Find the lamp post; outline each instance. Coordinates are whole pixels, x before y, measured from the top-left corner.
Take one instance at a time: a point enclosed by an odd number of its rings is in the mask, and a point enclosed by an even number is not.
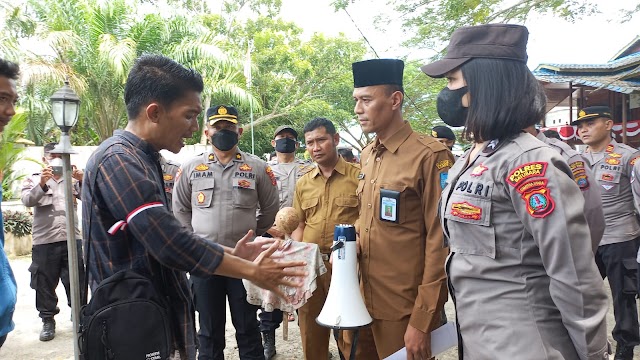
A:
[[[72,172],[70,159],[70,155],[78,153],[72,149],[70,141],[69,132],[76,123],[78,118],[80,100],[76,93],[69,86],[69,82],[65,80],[65,85],[53,94],[50,98],[53,119],[62,132],[59,144],[50,152],[60,154],[63,161],[63,178],[65,186],[65,197],[66,203],[65,210],[67,222],[67,239],[71,302],[73,327],[74,347],[74,358],[79,360],[78,333],[78,328],[80,304],[80,289],[78,263],[78,254],[75,235],[75,214],[72,187]]]

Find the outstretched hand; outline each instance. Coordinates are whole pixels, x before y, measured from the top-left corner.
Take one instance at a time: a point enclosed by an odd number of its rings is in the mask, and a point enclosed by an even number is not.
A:
[[[253,261],[263,252],[264,248],[272,245],[276,240],[276,239],[257,237],[254,241],[250,241],[253,236],[253,231],[249,230],[245,236],[237,242],[234,248],[231,253],[233,255],[249,261]]]
[[[250,281],[262,288],[273,292],[282,298],[286,297],[284,293],[279,287],[281,285],[288,287],[299,288],[304,283],[300,280],[308,274],[302,267],[307,264],[303,261],[276,261],[271,257],[278,248],[280,243],[275,241],[268,249],[263,251],[253,262],[258,266]]]

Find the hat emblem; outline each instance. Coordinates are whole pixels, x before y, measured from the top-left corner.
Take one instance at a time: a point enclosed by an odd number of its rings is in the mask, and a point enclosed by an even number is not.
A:
[[[432,137],[438,138],[436,137],[438,137],[438,133],[436,131],[432,130],[432,135],[431,133]]]
[[[580,117],[584,117],[586,114],[587,113],[583,110],[581,110],[578,115]]]
[[[218,110],[218,114],[221,115],[225,115],[229,112],[227,110],[224,106],[220,106]]]

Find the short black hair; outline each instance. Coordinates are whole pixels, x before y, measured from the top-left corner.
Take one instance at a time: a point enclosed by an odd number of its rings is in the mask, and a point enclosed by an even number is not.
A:
[[[139,114],[141,107],[155,101],[164,106],[169,106],[175,101],[183,97],[186,91],[195,91],[201,93],[204,87],[201,75],[193,69],[189,69],[169,58],[159,55],[143,55],[137,59],[128,76],[124,92],[125,102],[129,119],[134,120]]]
[[[13,80],[17,80],[20,72],[19,65],[10,61],[0,58],[0,76],[6,77]]]
[[[550,130],[547,130],[543,131],[543,133],[546,137],[555,139],[562,140],[559,133],[557,131],[548,129]]]
[[[336,129],[333,123],[329,120],[321,117],[317,117],[305,124],[303,131],[304,135],[305,133],[315,130],[320,127],[324,127],[327,133],[331,135],[336,135]]]
[[[352,149],[348,148],[342,148],[338,149],[338,154],[344,158],[345,160],[349,162],[354,160],[355,158],[355,156],[353,154]]]
[[[540,95],[540,85],[525,63],[518,61],[502,59],[474,58],[461,66],[463,77],[467,84],[470,97],[470,102],[464,135],[467,140],[483,141],[494,140],[504,140],[516,135],[526,128],[537,123],[544,115],[546,104],[546,98]]]
[[[55,147],[55,146],[59,144],[56,142],[52,142],[50,143],[46,143],[48,144],[44,145],[44,149],[43,150],[45,154],[50,153]]]

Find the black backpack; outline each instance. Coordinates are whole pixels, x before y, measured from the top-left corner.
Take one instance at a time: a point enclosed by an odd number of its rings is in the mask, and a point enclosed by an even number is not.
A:
[[[103,280],[95,290],[89,303],[82,307],[80,314],[79,340],[79,348],[82,359],[87,360],[137,359],[152,360],[163,360],[168,359],[170,354],[171,332],[167,307],[162,297],[158,295],[151,281],[146,277],[131,270],[123,270]]]
[[[146,276],[131,270],[122,270],[103,280],[95,289],[90,302],[86,304],[89,273],[87,268],[83,289],[85,289],[83,303],[80,313],[78,336],[80,360],[125,360],[129,359],[152,360],[169,360],[172,342],[169,303],[154,286],[154,282]],[[91,223],[89,223],[85,253],[85,264],[89,264],[91,240]],[[94,188],[99,160],[106,148],[96,154],[96,166],[91,173],[89,180]],[[161,265],[157,263],[157,272],[163,279],[155,279],[163,287],[166,282]]]

